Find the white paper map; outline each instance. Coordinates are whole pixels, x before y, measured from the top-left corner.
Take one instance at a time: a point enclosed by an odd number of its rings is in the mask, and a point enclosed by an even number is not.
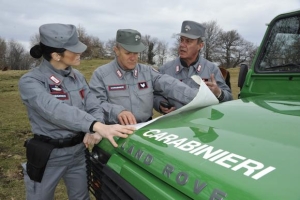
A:
[[[172,112],[162,116],[156,118],[147,122],[141,123],[134,125],[136,129],[137,130],[151,123],[160,118],[164,118],[180,113],[184,111],[187,111],[192,109],[205,107],[211,105],[218,104],[219,102],[217,98],[215,96],[207,86],[201,78],[201,77],[197,75],[193,75],[191,78],[197,83],[200,85],[199,91],[198,92],[196,96],[191,102],[184,106]]]

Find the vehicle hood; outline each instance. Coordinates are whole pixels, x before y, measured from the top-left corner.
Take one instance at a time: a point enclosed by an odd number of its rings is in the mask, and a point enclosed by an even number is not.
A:
[[[299,96],[286,97],[280,96],[257,96],[223,103],[181,113],[169,117],[165,116],[138,130],[128,138],[119,141],[120,146],[117,151],[155,176],[192,198],[209,199],[210,197],[232,199],[299,199],[300,193],[298,186],[300,182],[300,158],[300,100]]]

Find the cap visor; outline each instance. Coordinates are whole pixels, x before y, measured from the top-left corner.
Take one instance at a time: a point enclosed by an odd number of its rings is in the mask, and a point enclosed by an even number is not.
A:
[[[79,41],[77,44],[72,46],[66,47],[64,48],[72,52],[77,53],[83,53],[87,48],[87,46],[81,42]]]
[[[145,45],[141,43],[138,45],[128,45],[119,43],[124,49],[130,52],[133,52],[138,53],[143,51],[147,48],[146,47]]]

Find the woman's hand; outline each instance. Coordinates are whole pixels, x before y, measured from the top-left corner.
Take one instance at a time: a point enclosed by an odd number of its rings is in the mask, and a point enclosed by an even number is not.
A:
[[[93,130],[96,132],[93,134],[99,134],[101,137],[106,138],[110,141],[113,146],[116,147],[118,146],[113,137],[127,138],[128,136],[128,134],[132,134],[134,132],[135,128],[131,126],[127,126],[118,124],[110,125],[106,125],[99,122],[96,122],[93,127]]]
[[[98,134],[94,134],[86,133],[84,139],[83,138],[83,142],[85,145],[87,149],[90,146],[92,146],[99,143],[102,139],[102,136]]]

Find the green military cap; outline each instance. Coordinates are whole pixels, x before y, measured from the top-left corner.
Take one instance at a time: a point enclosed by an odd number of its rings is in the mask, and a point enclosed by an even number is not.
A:
[[[130,29],[119,29],[117,32],[116,38],[116,42],[126,50],[130,52],[138,52],[138,53],[143,51],[147,48],[146,47],[142,42],[141,39],[141,35],[138,31]]]

